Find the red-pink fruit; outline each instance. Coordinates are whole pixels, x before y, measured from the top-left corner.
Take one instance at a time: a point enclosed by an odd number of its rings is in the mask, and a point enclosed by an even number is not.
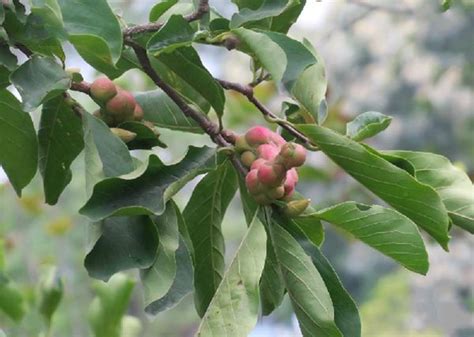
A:
[[[258,178],[259,182],[267,186],[276,186],[282,183],[285,176],[285,170],[283,166],[279,164],[272,162],[267,162],[258,167],[257,173],[258,171]]]
[[[298,175],[296,169],[293,168],[286,172],[286,178],[284,184],[285,193],[284,196],[287,197],[291,196],[294,193],[295,187],[298,181]]]
[[[144,112],[141,106],[137,103],[134,110],[133,117],[135,121],[142,121],[144,118]]]
[[[251,170],[257,169],[261,166],[265,164],[267,161],[267,160],[260,158],[258,159],[257,159],[253,162],[251,166]]]
[[[273,143],[279,146],[283,146],[286,142],[286,140],[279,134],[275,132],[272,132],[270,139]]]
[[[258,175],[258,171],[256,170],[252,170],[247,174],[245,179],[247,188],[251,194],[255,194],[260,192]]]
[[[258,145],[257,151],[258,157],[264,159],[268,160],[272,160],[279,154],[280,148],[277,146],[273,144],[263,144],[259,146]]]
[[[244,151],[241,155],[240,157],[242,164],[248,168],[252,166],[253,162],[257,159],[256,155],[251,151]]]
[[[247,142],[250,146],[259,146],[257,145],[268,143],[272,132],[268,129],[262,126],[255,126],[248,130],[246,134],[245,133],[245,138]]]
[[[282,146],[279,154],[280,162],[282,162],[286,168],[298,167],[304,164],[306,157],[306,149],[302,145],[290,142],[288,142]]]
[[[266,194],[269,198],[274,200],[282,198],[285,194],[285,190],[283,185],[280,185],[269,190]]]
[[[97,79],[92,83],[90,88],[91,96],[95,99],[101,103],[105,103],[112,98],[117,94],[117,89],[115,85],[108,77],[102,77]]]
[[[107,102],[106,106],[106,110],[108,114],[114,115],[116,122],[119,123],[126,121],[133,120],[134,112],[136,104],[135,98],[128,92],[123,90],[119,90],[115,96]]]

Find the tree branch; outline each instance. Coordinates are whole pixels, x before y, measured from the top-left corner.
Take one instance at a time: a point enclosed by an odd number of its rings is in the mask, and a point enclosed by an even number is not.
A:
[[[221,85],[224,89],[237,91],[246,97],[251,103],[255,105],[258,110],[265,116],[275,120],[278,125],[287,131],[305,144],[308,148],[314,148],[314,146],[307,137],[291,126],[286,123],[282,121],[271,111],[266,107],[255,97],[253,87],[250,85],[244,85],[237,83],[227,81],[218,79],[217,80]]]
[[[134,35],[143,33],[148,32],[154,32],[159,30],[163,25],[162,23],[154,22],[155,23],[150,23],[142,25],[138,25],[133,27],[128,28],[123,32],[125,39],[126,39]],[[199,4],[196,10],[192,13],[184,17],[188,22],[191,22],[199,19],[207,13],[208,13],[210,8],[209,5],[209,0],[200,0]]]

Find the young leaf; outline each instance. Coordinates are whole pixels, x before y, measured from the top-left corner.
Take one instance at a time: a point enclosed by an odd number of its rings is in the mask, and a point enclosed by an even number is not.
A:
[[[195,305],[199,315],[203,316],[214,294],[222,279],[225,267],[224,256],[224,239],[221,230],[221,225],[225,212],[237,189],[237,178],[236,173],[230,162],[226,161],[215,170],[207,174],[195,188],[190,200],[182,213],[191,239],[193,243],[195,267],[194,275],[195,293]]]
[[[347,231],[363,242],[398,262],[408,269],[415,272],[425,275],[428,271],[429,265],[428,257],[424,243],[416,225],[408,218],[394,210],[376,205],[369,206],[360,204],[355,202],[345,202],[317,212],[316,214],[319,218],[331,223]]]
[[[158,56],[158,60],[164,64],[183,80],[185,80],[191,87],[202,95],[211,105],[219,116],[222,116],[225,102],[225,97],[223,89],[203,65],[196,51],[191,47],[183,47],[168,53],[163,53]]]
[[[142,269],[140,273],[142,283],[144,288],[145,306],[147,307],[154,302],[162,298],[170,289],[176,274],[176,266],[175,253],[179,245],[179,234],[178,227],[177,210],[172,203],[168,203],[163,214],[152,218],[159,236],[159,244],[155,254],[156,259],[153,264],[146,269]]]
[[[112,277],[108,283],[96,283],[95,288],[97,295],[90,305],[88,313],[88,320],[95,337],[121,337],[123,319],[127,309],[135,282],[127,276],[123,274],[117,274]]]
[[[158,244],[158,239],[157,230],[152,220],[147,216],[135,216],[133,217],[115,217],[107,218],[94,226],[100,226],[101,236],[86,256],[84,264],[88,272],[91,277],[106,281],[113,275],[118,272],[134,268],[148,268],[154,263]]]
[[[21,292],[12,281],[10,281],[0,270],[0,312],[4,313],[13,320],[19,323],[26,313],[26,302]]]
[[[380,157],[374,154],[362,145],[329,129],[314,125],[298,125],[297,129],[306,135],[327,155],[337,164],[362,184],[400,212],[408,217],[420,226],[439,242],[445,250],[449,241],[448,232],[449,219],[446,210],[439,196],[433,188],[419,182],[408,173]]]
[[[145,120],[152,122],[159,127],[180,131],[195,133],[202,133],[203,131],[195,121],[186,117],[175,103],[162,91],[159,89],[152,91],[144,92],[136,94],[135,98],[142,108],[145,115]]]
[[[258,287],[259,281],[264,265],[266,250],[266,236],[264,228],[261,222],[255,218],[243,239],[231,264],[225,274],[201,322],[196,336],[203,337],[210,337],[214,336],[225,337],[244,337],[248,335],[257,322],[259,303]]]
[[[360,141],[374,136],[384,130],[390,125],[392,118],[381,113],[372,111],[368,111],[359,115],[353,120],[347,124],[347,128],[346,135],[350,138],[356,141]]]
[[[275,17],[280,15],[294,6],[299,4],[299,0],[264,0],[261,5],[257,9],[253,10],[248,8],[241,8],[239,12],[234,14],[231,19],[230,28],[234,29],[239,27],[247,23],[258,21],[263,19]]]
[[[13,95],[8,90],[0,90],[0,163],[7,175],[18,196],[21,196],[21,191],[33,178],[36,172],[38,163],[38,147],[36,133],[30,115],[22,111],[21,105]]]
[[[447,210],[452,222],[456,225],[474,234],[474,188],[473,184],[465,172],[455,166],[446,158],[440,155],[423,152],[401,151],[383,151],[383,154],[387,154],[405,159],[412,165],[415,170],[414,174],[417,180],[434,188],[440,196]]]
[[[282,273],[285,284],[302,332],[304,337],[322,336],[335,337],[344,337],[335,323],[333,304],[330,295],[322,278],[318,271],[314,266],[310,258],[294,238],[282,227],[274,220],[269,219],[267,214],[267,224],[272,238],[276,256]]]
[[[176,251],[175,258],[177,267],[176,268],[176,274],[172,284],[167,293],[159,299],[150,303],[145,309],[146,312],[150,314],[155,315],[161,312],[172,308],[178,304],[185,296],[192,292],[193,288],[193,266],[191,256],[187,246],[183,237],[180,236],[179,247]]]
[[[116,17],[109,6],[106,0],[84,0],[80,1],[60,0],[59,1],[65,26],[70,41],[82,57],[90,64],[94,67],[99,68],[103,64],[113,65],[117,63],[122,53],[123,40],[120,25]]]
[[[23,106],[27,111],[31,111],[47,100],[59,95],[68,89],[71,83],[71,77],[65,70],[50,57],[33,56],[10,75],[11,83],[14,84],[21,96],[23,101]]]
[[[53,316],[59,305],[63,295],[63,283],[61,279],[58,274],[56,267],[50,267],[45,271],[43,276],[40,282],[40,291],[39,310],[46,322],[49,327]]]
[[[149,21],[151,22],[155,22],[168,10],[175,5],[178,1],[179,0],[163,0],[158,3],[154,5],[149,14]]]
[[[94,221],[97,221],[113,215],[136,215],[140,214],[159,215],[164,212],[166,202],[189,181],[198,175],[213,169],[217,164],[217,157],[214,149],[207,147],[192,147],[181,162],[167,166],[155,155],[150,156],[146,170],[137,177],[108,178],[96,184],[91,197],[79,212]]]
[[[161,53],[171,52],[179,47],[190,46],[193,40],[195,31],[187,21],[181,15],[172,15],[162,28],[151,37],[147,44],[147,48],[148,52],[157,56]]]
[[[72,176],[70,165],[79,154],[84,147],[82,126],[80,118],[76,116],[70,104],[61,96],[60,96],[45,103],[43,107],[38,135],[39,145],[39,165],[43,180],[46,202],[51,205],[56,204],[60,195],[66,186],[70,183]]]

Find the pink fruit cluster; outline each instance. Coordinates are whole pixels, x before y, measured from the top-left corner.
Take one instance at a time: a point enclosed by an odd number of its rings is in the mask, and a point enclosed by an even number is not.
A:
[[[259,204],[269,204],[278,199],[283,199],[292,195],[298,180],[298,174],[295,168],[303,165],[306,158],[306,149],[302,146],[298,144],[290,142],[286,142],[280,135],[262,126],[256,126],[248,130],[246,134],[237,137],[235,146],[242,162],[250,170],[246,177],[246,185],[250,193]]]
[[[106,124],[113,127],[127,121],[141,121],[145,117],[142,109],[131,93],[117,86],[108,77],[102,77],[95,80],[91,85],[90,89],[91,97],[99,104],[101,108],[97,113],[98,116],[104,120]]]

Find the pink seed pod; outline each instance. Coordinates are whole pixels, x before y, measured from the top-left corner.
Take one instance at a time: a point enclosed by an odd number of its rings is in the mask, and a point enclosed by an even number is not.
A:
[[[117,94],[117,90],[116,86],[109,78],[105,77],[100,77],[93,82],[90,87],[90,92],[92,97],[100,103],[105,103],[115,96]]]
[[[286,172],[286,178],[284,184],[285,193],[284,196],[287,197],[291,196],[294,193],[295,187],[298,181],[298,175],[296,169],[293,168]]]
[[[279,155],[279,159],[284,165],[287,168],[299,167],[299,166],[303,165],[306,159],[306,149],[302,145],[291,142],[288,142],[282,146]]]
[[[280,151],[280,149],[278,146],[271,144],[263,144],[259,146],[258,145],[257,151],[258,157],[264,159],[268,160],[272,160],[276,158]]]
[[[253,162],[251,166],[251,170],[255,170],[257,169],[258,171],[258,168],[268,162],[266,159],[260,158],[258,159],[257,159]]]
[[[247,188],[251,194],[256,194],[260,192],[260,185],[258,177],[258,171],[256,170],[252,170],[247,174],[245,179]]]
[[[123,90],[118,90],[117,94],[111,99],[107,102],[106,107],[106,111],[116,117],[118,123],[125,122],[123,121],[133,120],[134,112],[137,103],[135,99],[132,94],[127,91]]]
[[[273,131],[270,138],[271,142],[280,147],[284,145],[286,142],[286,140],[279,134]]]
[[[245,138],[247,142],[250,146],[257,146],[261,144],[264,144],[269,143],[271,135],[272,132],[268,129],[262,126],[255,126],[248,130],[246,134],[245,133]]]
[[[271,187],[280,185],[283,181],[285,176],[285,170],[283,165],[276,163],[267,161],[267,162],[260,166],[257,171],[258,173],[258,179],[261,184]]]

